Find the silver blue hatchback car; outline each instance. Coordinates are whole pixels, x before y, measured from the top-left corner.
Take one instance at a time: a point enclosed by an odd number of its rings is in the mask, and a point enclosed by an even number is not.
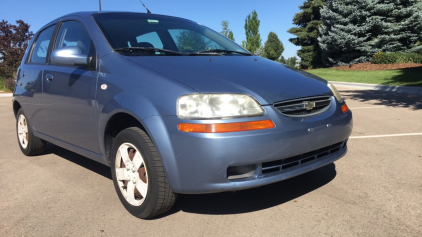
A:
[[[132,214],[141,218],[148,218],[169,210],[176,201],[177,193],[189,194],[231,191],[261,186],[290,178],[331,163],[346,154],[346,144],[352,130],[352,114],[334,86],[322,79],[302,71],[254,55],[215,31],[189,20],[161,15],[117,12],[83,12],[66,15],[49,23],[37,32],[28,49],[18,70],[17,85],[14,92],[13,107],[16,118],[17,136],[22,152],[27,156],[42,154],[48,141],[110,167],[115,188],[124,207]]]

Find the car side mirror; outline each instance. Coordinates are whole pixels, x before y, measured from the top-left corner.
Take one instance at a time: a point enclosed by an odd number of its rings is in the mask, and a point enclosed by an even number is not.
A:
[[[90,61],[90,57],[87,55],[82,53],[82,49],[80,47],[76,46],[67,46],[69,47],[58,48],[54,50],[51,54],[51,63],[72,66],[82,66],[89,67]]]

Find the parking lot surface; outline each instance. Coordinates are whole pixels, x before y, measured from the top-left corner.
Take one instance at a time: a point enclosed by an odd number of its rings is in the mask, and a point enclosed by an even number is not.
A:
[[[399,94],[369,90],[362,90],[340,87],[341,92],[354,115],[354,131],[348,143],[349,153],[334,163],[300,176],[281,182],[245,191],[198,195],[180,195],[174,207],[167,213],[151,220],[141,220],[130,215],[122,206],[114,189],[109,168],[49,143],[46,154],[35,157],[26,157],[20,151],[15,133],[15,122],[12,110],[11,98],[0,97],[0,236],[201,236],[369,236],[422,236],[422,95]]]

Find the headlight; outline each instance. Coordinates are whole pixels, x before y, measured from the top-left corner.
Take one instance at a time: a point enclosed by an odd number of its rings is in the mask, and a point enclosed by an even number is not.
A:
[[[177,107],[177,113],[180,118],[191,119],[208,119],[240,117],[257,116],[263,115],[264,111],[260,105],[250,96],[241,94],[193,94],[181,96],[178,100]]]
[[[328,82],[327,85],[334,95],[335,97],[340,103],[344,101],[343,100],[340,94],[336,88],[335,86]]]

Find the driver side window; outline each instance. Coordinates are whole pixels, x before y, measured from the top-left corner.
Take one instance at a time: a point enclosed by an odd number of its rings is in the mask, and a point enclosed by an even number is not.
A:
[[[70,46],[77,46],[81,49],[83,54],[89,54],[90,50],[91,39],[84,26],[80,22],[76,21],[67,21],[62,23],[62,25],[59,32],[56,44],[56,49]]]

